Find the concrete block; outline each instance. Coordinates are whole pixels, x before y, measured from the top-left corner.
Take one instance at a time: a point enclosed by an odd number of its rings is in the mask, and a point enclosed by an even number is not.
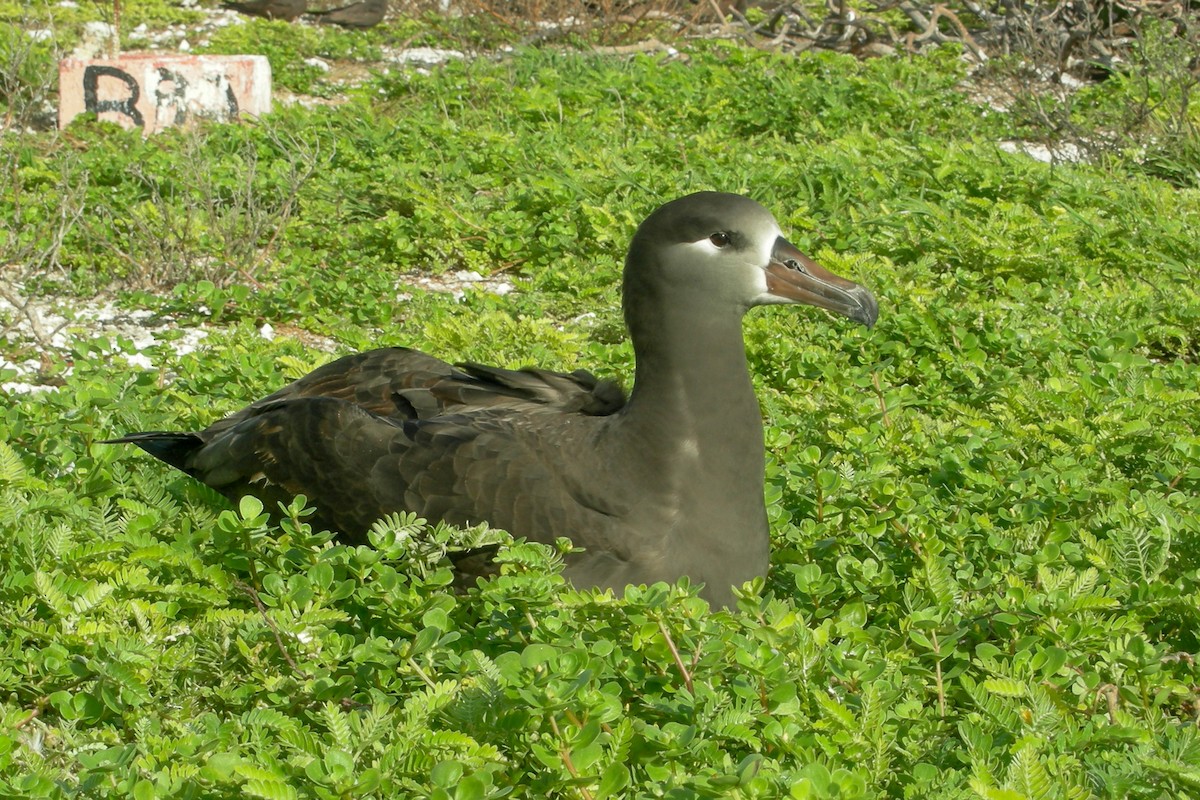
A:
[[[64,127],[77,115],[91,111],[103,120],[116,122],[127,128],[140,128],[147,134],[202,118],[233,121],[243,114],[262,115],[271,109],[271,75],[269,62],[265,56],[247,55],[228,56],[145,53],[129,53],[110,58],[81,59],[70,58],[60,61],[59,127]]]

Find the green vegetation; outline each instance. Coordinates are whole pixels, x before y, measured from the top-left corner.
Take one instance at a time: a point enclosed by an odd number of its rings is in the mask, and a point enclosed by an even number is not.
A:
[[[914,61],[811,54],[795,58],[707,43],[689,48],[686,61],[529,52],[377,77],[340,108],[284,109],[257,124],[141,138],[95,122],[11,140],[10,192],[0,193],[2,263],[61,244],[23,288],[72,298],[119,286],[122,303],[212,327],[201,351],[179,357],[167,343],[146,350],[154,369],[126,365],[135,343],[80,336],[42,367],[58,391],[11,398],[0,414],[0,794],[53,797],[294,797],[1189,798],[1200,792],[1200,300],[1196,293],[1200,192],[1149,175],[1135,152],[1099,165],[1046,165],[999,149],[1012,121],[968,101],[954,52]],[[774,570],[731,614],[709,614],[688,586],[632,588],[621,601],[564,587],[551,549],[518,543],[503,550],[506,574],[462,597],[447,593],[443,548],[495,532],[436,530],[406,517],[381,522],[369,547],[347,548],[305,525],[300,502],[277,527],[250,501],[237,508],[135,451],[95,443],[117,431],[200,427],[326,359],[293,339],[257,336],[263,321],[329,335],[346,350],[401,342],[450,358],[630,374],[631,352],[621,333],[616,277],[633,226],[661,200],[704,187],[747,192],[771,207],[796,243],[880,297],[881,323],[869,332],[808,308],[758,310],[746,320],[747,343],[768,423]],[[502,268],[522,290],[502,298],[471,291],[462,301],[403,287],[405,272]],[[32,356],[32,345],[0,344],[10,362]],[[68,203],[83,209],[76,225],[58,225]]]
[[[9,24],[31,29],[40,28],[53,30],[56,40],[67,50],[75,45],[86,23],[96,21],[113,22],[113,0],[81,0],[66,4],[53,0],[0,0],[0,26]],[[142,24],[160,28],[170,25],[197,23],[203,19],[203,13],[197,9],[187,9],[172,0],[126,0],[120,3],[121,27],[124,33]]]
[[[286,22],[251,19],[244,24],[224,28],[215,32],[207,46],[199,48],[200,52],[231,54],[255,53],[267,56],[272,65],[274,82],[279,86],[295,92],[321,96],[332,96],[338,89],[323,78],[326,72],[304,60],[316,58],[375,62],[381,60],[380,43],[405,32],[394,28],[377,28],[371,31],[348,32],[336,27],[325,27],[294,25]]]

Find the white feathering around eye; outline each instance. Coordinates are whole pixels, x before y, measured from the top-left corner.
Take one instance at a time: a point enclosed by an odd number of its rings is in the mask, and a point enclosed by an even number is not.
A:
[[[775,241],[784,235],[776,222],[772,220],[770,229],[767,233],[758,243],[760,250],[759,262],[764,269],[769,264],[775,247]]]
[[[760,268],[752,271],[754,285],[751,290],[752,303],[759,304],[763,302],[762,298],[771,296],[767,284],[767,274],[765,270]]]
[[[775,297],[768,289],[767,282],[767,270],[772,258],[776,240],[783,236],[782,232],[777,223],[772,219],[771,229],[757,242],[759,251],[755,273],[757,285],[754,290],[752,305],[767,305],[782,302],[780,298]]]
[[[757,305],[785,302],[768,292],[766,270],[771,260],[776,240],[783,234],[775,220],[771,219],[767,225],[755,226],[749,230],[743,229],[744,235],[751,237],[750,246],[740,250],[732,246],[722,248],[714,244],[708,236],[695,241],[677,243],[670,248],[674,253],[671,260],[681,264],[703,262],[722,263],[728,267],[741,266],[735,271],[743,276],[741,292],[750,304]]]
[[[720,248],[713,244],[709,238],[706,237],[697,241],[680,243],[678,246],[697,255],[702,255],[706,257],[716,256],[726,248]]]

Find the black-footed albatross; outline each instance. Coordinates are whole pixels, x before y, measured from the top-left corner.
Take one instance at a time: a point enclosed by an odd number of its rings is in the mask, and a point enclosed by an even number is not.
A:
[[[388,0],[363,0],[343,7],[322,11],[309,12],[322,24],[333,24],[348,28],[364,29],[372,27],[382,22],[386,15],[388,8]]]
[[[233,499],[252,493],[271,507],[302,492],[317,509],[313,525],[340,532],[344,541],[362,542],[369,527],[383,515],[404,510],[462,526],[483,522],[530,540],[549,543],[563,535],[584,549],[566,558],[565,575],[577,586],[610,588],[690,577],[712,605],[733,606],[733,587],[767,572],[769,536],[765,504],[763,426],[746,359],[740,319],[753,305],[801,303],[818,306],[870,326],[879,315],[876,301],[868,290],[823,269],[786,240],[772,214],[752,199],[731,194],[702,191],[670,202],[655,210],[637,229],[626,258],[623,286],[624,315],[635,353],[635,380],[627,401],[618,386],[582,370],[567,374],[536,369],[508,370],[472,364],[452,365],[408,348],[379,349],[340,358],[199,432],[145,432],[121,437]],[[455,564],[468,577],[490,571],[488,559],[467,557]]]
[[[223,7],[248,15],[287,21],[293,21],[306,12],[306,0],[249,0],[245,2],[235,2],[231,0],[223,3]]]

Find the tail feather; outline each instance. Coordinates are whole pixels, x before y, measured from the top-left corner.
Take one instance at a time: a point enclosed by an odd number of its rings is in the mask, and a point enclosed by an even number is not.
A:
[[[173,432],[151,431],[134,433],[117,438],[101,441],[106,444],[132,443],[157,458],[178,469],[190,473],[187,463],[191,455],[204,444],[199,434],[187,432]]]

